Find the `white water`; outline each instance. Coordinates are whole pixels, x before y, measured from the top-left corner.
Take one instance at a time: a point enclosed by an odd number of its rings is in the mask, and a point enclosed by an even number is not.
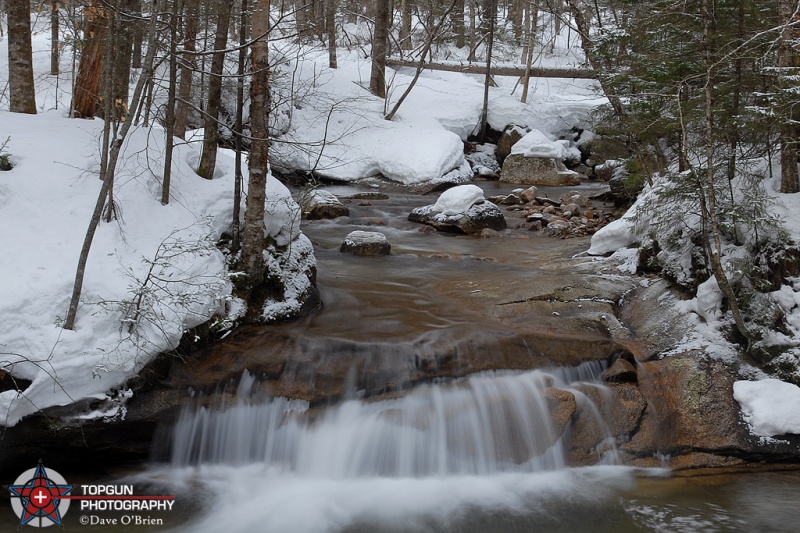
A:
[[[540,472],[565,468],[565,463],[559,434],[554,430],[545,392],[550,386],[568,390],[573,379],[592,379],[602,368],[598,362],[574,369],[545,372],[536,370],[522,373],[482,374],[454,382],[420,386],[400,398],[380,401],[349,400],[325,409],[309,409],[307,402],[259,395],[257,382],[247,373],[242,377],[234,405],[211,408],[187,407],[173,430],[171,460],[173,465],[216,464],[240,465],[259,462],[301,475],[325,478],[414,477],[454,475],[483,475],[510,472]],[[596,416],[600,415],[589,399],[575,390],[579,407]]]
[[[193,532],[240,531],[300,532],[369,531],[465,531],[475,519],[499,513],[504,517],[535,516],[539,527],[553,528],[549,520],[602,508],[616,494],[634,485],[632,470],[611,465],[566,469],[562,438],[554,429],[545,392],[550,386],[575,393],[579,411],[600,416],[592,401],[573,387],[579,383],[602,387],[596,380],[603,367],[595,361],[574,369],[482,374],[455,381],[420,386],[398,398],[375,401],[352,399],[327,408],[309,408],[307,402],[268,397],[249,373],[244,374],[234,397],[213,407],[188,406],[171,432],[171,467],[149,472],[150,482],[168,483],[180,498],[192,498],[203,510],[180,530]],[[613,462],[616,456],[612,449],[599,462]]]

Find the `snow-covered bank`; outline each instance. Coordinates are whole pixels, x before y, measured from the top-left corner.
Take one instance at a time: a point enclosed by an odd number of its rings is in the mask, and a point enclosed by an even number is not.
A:
[[[414,184],[445,179],[451,182],[463,181],[471,176],[463,155],[463,142],[478,132],[483,98],[483,81],[474,76],[457,72],[425,71],[402,105],[393,121],[384,121],[384,115],[398,100],[410,83],[414,73],[412,69],[389,70],[387,77],[390,81],[388,102],[371,94],[364,85],[369,78],[370,63],[355,52],[340,52],[338,69],[327,69],[327,50],[305,50],[299,64],[296,59],[288,59],[281,66],[274,89],[277,101],[283,102],[273,117],[272,129],[283,133],[276,137],[273,148],[273,163],[276,169],[304,171],[339,180],[348,181],[379,175],[404,184]],[[497,77],[498,86],[490,89],[488,121],[492,129],[499,130],[510,124],[537,129],[552,135],[584,123],[590,111],[606,101],[595,94],[596,83],[590,80],[567,80],[545,79],[532,81],[533,86],[527,105],[519,102],[519,94],[509,94],[517,79]],[[301,87],[300,96],[283,93],[290,88],[296,92]]]
[[[0,425],[13,425],[22,418],[52,405],[65,405],[87,398],[101,399],[135,375],[155,355],[175,347],[186,330],[209,320],[213,315],[225,320],[231,289],[225,258],[214,243],[229,226],[233,201],[233,160],[226,154],[219,155],[220,178],[211,181],[198,178],[189,165],[198,159],[196,143],[176,146],[170,204],[162,207],[159,194],[163,160],[164,134],[160,128],[134,129],[123,151],[116,178],[115,201],[119,208],[117,221],[99,225],[89,258],[75,331],[60,328],[67,311],[79,252],[100,185],[97,176],[102,122],[67,119],[60,110],[33,116],[0,112],[3,134],[12,137],[8,147],[14,167],[11,172],[0,172],[0,225],[5,228],[0,266],[0,317],[0,368],[18,379],[31,380],[31,385],[20,392],[11,390],[0,393]],[[271,178],[267,188],[271,199],[269,232],[280,243],[297,242],[296,253],[283,262],[297,261],[307,241],[297,230],[298,208],[283,185]],[[292,283],[302,291],[300,280]],[[277,264],[270,269],[280,272]]]

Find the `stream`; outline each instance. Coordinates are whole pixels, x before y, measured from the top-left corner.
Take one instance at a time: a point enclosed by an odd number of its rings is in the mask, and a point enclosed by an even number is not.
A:
[[[161,427],[152,449],[157,462],[112,478],[109,482],[134,484],[137,494],[168,494],[176,496],[174,512],[147,514],[163,524],[84,527],[90,531],[280,532],[405,533],[427,532],[501,533],[519,532],[795,532],[800,521],[800,472],[787,470],[676,476],[667,469],[621,466],[597,399],[607,393],[601,375],[616,349],[591,331],[571,337],[572,347],[560,353],[533,331],[488,319],[476,299],[485,297],[478,281],[489,280],[499,285],[530,284],[558,274],[558,257],[588,249],[588,239],[560,240],[513,228],[501,239],[426,233],[405,218],[412,208],[432,203],[437,195],[421,196],[389,190],[390,200],[350,201],[351,217],[303,223],[303,230],[315,244],[322,309],[302,319],[265,328],[245,328],[209,349],[205,357],[174,371],[172,385],[194,390],[175,424]],[[569,417],[555,414],[564,406],[564,390],[576,399],[573,409],[592,420],[600,442],[593,465],[569,468],[564,430]],[[356,257],[337,251],[345,235],[356,229],[385,232],[393,251],[388,257]],[[7,505],[1,507],[0,532],[15,531],[18,523]],[[85,513],[75,508],[64,519],[66,529],[79,529]],[[479,181],[489,195],[511,192],[512,185]],[[222,389],[197,388],[192,379],[199,372],[210,383],[229,383]],[[327,188],[341,198],[368,189],[341,185]],[[542,188],[553,199],[568,191]],[[94,512],[99,517],[120,517],[120,512]],[[592,185],[578,189],[590,194]]]

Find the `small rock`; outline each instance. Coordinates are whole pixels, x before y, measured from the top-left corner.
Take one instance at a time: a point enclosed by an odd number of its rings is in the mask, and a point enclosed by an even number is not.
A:
[[[340,252],[345,252],[360,256],[374,256],[389,255],[391,251],[391,247],[384,234],[377,232],[370,232],[357,230],[348,234],[340,248]]]
[[[569,203],[563,207],[564,211],[569,211],[574,215],[579,215],[580,213],[580,208],[578,204],[574,203]]]
[[[532,186],[519,193],[519,197],[524,201],[528,203],[536,201],[536,198],[538,194],[538,190],[536,186]]]
[[[497,231],[490,228],[483,228],[480,233],[480,237],[485,238],[496,238],[501,236],[500,232]]]
[[[530,231],[539,231],[543,228],[542,220],[536,220],[531,223],[531,224],[528,229]]]
[[[382,200],[389,199],[389,195],[384,193],[376,192],[361,192],[363,193],[358,193],[348,196],[347,199],[360,200]]]
[[[362,206],[364,207],[373,205],[372,202],[364,200],[363,201],[359,201],[357,204],[357,206]]]
[[[542,212],[545,214],[554,214],[556,213],[556,209],[554,206],[550,205],[549,205],[543,209]]]

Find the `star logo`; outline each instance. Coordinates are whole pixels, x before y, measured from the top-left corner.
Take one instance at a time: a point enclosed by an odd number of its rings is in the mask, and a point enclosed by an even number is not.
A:
[[[70,500],[68,496],[73,489],[73,485],[68,485],[63,477],[53,470],[46,470],[40,459],[36,468],[30,469],[18,477],[14,484],[7,487],[11,494],[12,507],[20,520],[19,528],[26,525],[30,525],[34,527],[47,527],[55,524],[63,527],[62,518],[69,506]]]

